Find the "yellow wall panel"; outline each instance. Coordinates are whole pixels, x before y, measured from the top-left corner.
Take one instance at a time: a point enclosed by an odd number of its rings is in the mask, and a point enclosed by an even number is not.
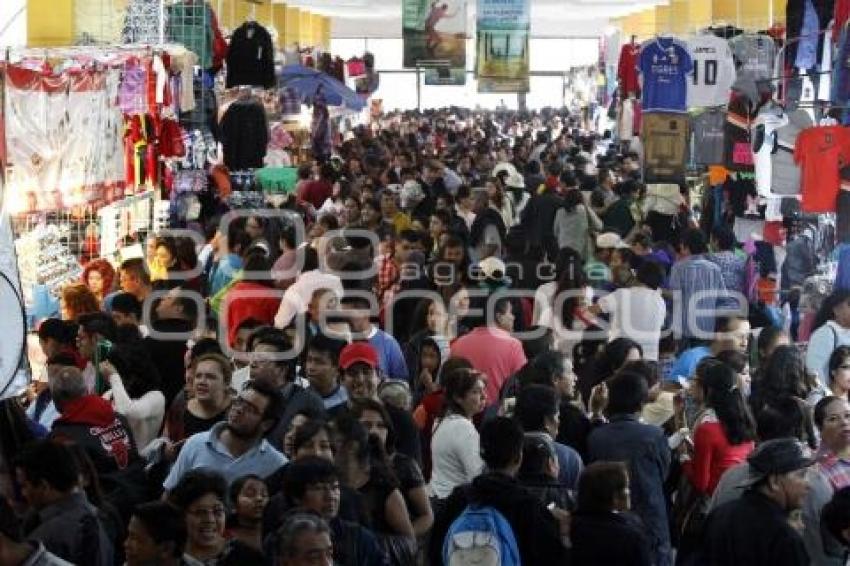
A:
[[[272,12],[272,26],[277,32],[278,41],[283,40],[285,33],[286,11],[286,4],[271,4]]]
[[[671,10],[669,6],[655,6],[655,25],[654,34],[669,34],[671,26],[670,15]]]
[[[285,41],[284,45],[299,43],[301,42],[300,31],[300,8],[292,7],[287,6],[286,10],[285,31]]]
[[[317,14],[311,14],[310,23],[311,36],[313,45],[321,46],[322,37],[321,36],[321,16]]]
[[[773,23],[786,23],[786,6],[787,0],[772,0],[773,10],[772,16],[773,18]]]
[[[300,13],[299,40],[302,46],[307,46],[312,45],[311,15],[309,11],[301,11]]]
[[[654,8],[648,8],[638,13],[638,16],[636,20],[636,34],[641,40],[650,38],[656,34],[656,12]]]
[[[74,34],[74,0],[29,0],[27,7],[27,33],[28,47],[39,47],[64,46],[73,44]]]

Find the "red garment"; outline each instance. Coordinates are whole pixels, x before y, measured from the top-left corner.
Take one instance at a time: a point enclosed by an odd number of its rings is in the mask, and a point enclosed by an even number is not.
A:
[[[220,28],[217,16],[214,10],[210,7],[209,11],[211,18],[211,25],[213,33],[213,38],[212,51],[213,51],[212,66],[213,70],[217,71],[221,69],[226,58],[228,50],[228,45]]]
[[[413,416],[415,422],[419,430],[422,449],[422,469],[423,475],[426,481],[430,480],[432,467],[431,450],[430,448],[435,422],[442,412],[445,394],[441,388],[423,397],[419,405],[414,411]]]
[[[104,427],[110,425],[116,417],[116,413],[110,403],[98,395],[87,395],[67,402],[63,406],[61,416],[57,418],[56,422],[61,423],[72,423],[89,425],[97,427]]]
[[[640,88],[638,80],[638,70],[637,65],[640,52],[640,46],[636,44],[630,43],[623,46],[620,53],[617,75],[623,97],[625,98],[632,94],[639,98],[640,95]]]
[[[794,152],[795,163],[800,164],[802,172],[802,211],[814,213],[836,212],[838,192],[840,187],[839,170],[850,162],[850,127],[837,126],[819,126],[806,129],[798,137]]]
[[[451,355],[466,358],[475,369],[483,373],[487,378],[485,393],[488,407],[498,403],[501,390],[505,382],[525,365],[527,361],[521,342],[505,331],[494,327],[485,326],[476,328],[467,334],[453,341],[450,347]]]
[[[275,316],[280,306],[282,295],[281,291],[250,281],[240,281],[231,288],[227,293],[224,300],[229,344],[234,345],[239,325],[250,318],[254,319],[262,324],[273,325]],[[239,296],[242,292],[245,296]]]
[[[832,38],[834,43],[838,41],[845,24],[850,20],[850,0],[835,0],[834,13],[834,24]]]
[[[702,423],[697,426],[694,435],[694,452],[693,459],[683,464],[683,471],[697,491],[703,494],[712,495],[724,472],[730,468],[742,463],[754,448],[754,442],[748,441],[734,446],[729,443],[726,437],[721,424],[713,419]]]
[[[320,179],[302,183],[298,190],[297,197],[300,202],[308,202],[313,205],[315,209],[320,209],[326,200],[332,196],[333,190],[332,184],[324,180]]]

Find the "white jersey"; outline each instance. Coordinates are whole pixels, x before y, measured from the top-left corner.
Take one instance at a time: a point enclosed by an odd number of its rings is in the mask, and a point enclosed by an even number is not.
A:
[[[714,35],[707,34],[697,36],[687,41],[687,45],[693,59],[693,70],[688,90],[688,106],[692,108],[697,107],[705,107],[726,105],[729,100],[730,91],[736,77],[736,71],[732,52],[727,41]]]

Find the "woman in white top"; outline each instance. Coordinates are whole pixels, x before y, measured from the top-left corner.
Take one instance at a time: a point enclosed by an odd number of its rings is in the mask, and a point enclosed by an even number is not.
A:
[[[443,376],[444,388],[444,412],[442,417],[435,422],[431,444],[432,466],[431,479],[428,487],[429,495],[440,500],[447,498],[456,487],[468,483],[481,472],[483,465],[479,452],[479,435],[472,421],[472,417],[484,410],[486,401],[484,377],[480,372],[467,369],[459,369]]]
[[[659,290],[664,278],[663,267],[651,260],[644,260],[637,272],[638,286],[621,288],[600,298],[589,310],[594,316],[604,312],[611,315],[609,341],[621,337],[627,337],[638,343],[642,348],[645,360],[658,361],[660,335],[666,315],[666,305]]]
[[[846,290],[835,291],[835,292],[825,299],[816,317],[813,325],[815,329],[810,338],[806,352],[806,367],[811,373],[816,374],[821,386],[825,389],[829,384],[829,359],[833,351],[839,346],[850,345],[850,291]]]
[[[131,341],[116,345],[109,354],[106,361],[100,363],[99,368],[104,381],[108,383],[110,389],[102,395],[112,403],[114,410],[125,417],[132,432],[137,447],[140,452],[154,439],[158,436],[162,426],[165,410],[165,398],[160,388],[160,377],[141,341]]]

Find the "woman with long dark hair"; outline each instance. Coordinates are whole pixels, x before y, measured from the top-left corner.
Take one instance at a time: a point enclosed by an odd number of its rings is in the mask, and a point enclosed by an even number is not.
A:
[[[369,435],[366,429],[353,414],[339,416],[333,423],[336,467],[339,471],[341,485],[359,492],[371,522],[371,527],[394,565],[403,566],[412,562],[415,555],[414,531],[398,481],[389,464],[382,444],[378,437]]]
[[[112,349],[105,361],[101,362],[99,368],[110,388],[103,396],[111,401],[115,411],[126,418],[140,451],[158,436],[164,418],[166,401],[161,389],[161,376],[151,360],[150,355],[141,340],[119,343]]]
[[[754,422],[738,385],[738,379],[732,368],[718,360],[713,363],[700,364],[701,369],[694,378],[693,388],[697,399],[702,401],[703,409],[698,416],[693,429],[693,447],[690,459],[683,463],[683,472],[698,493],[711,496],[724,471],[744,461],[754,447],[755,431]],[[689,447],[688,442],[681,446]]]
[[[847,400],[850,392],[850,346],[839,346],[832,353],[829,360],[829,373],[828,380],[829,393],[834,396]]]
[[[429,531],[433,523],[433,515],[421,470],[415,460],[397,451],[395,445],[395,432],[392,420],[383,404],[379,401],[367,398],[358,398],[351,402],[351,412],[367,430],[370,434],[378,437],[385,449],[390,466],[398,481],[416,537],[422,537]]]
[[[583,331],[594,324],[585,309],[589,305],[592,291],[587,283],[581,256],[571,248],[560,249],[555,265],[556,280],[542,285],[535,294],[535,300],[533,320],[535,324],[551,328],[555,336],[555,348],[570,355],[574,347],[580,342]]]
[[[486,402],[484,376],[479,372],[465,368],[446,373],[443,377],[444,395],[442,417],[435,423],[431,443],[431,455],[432,467],[429,494],[440,501],[446,499],[455,487],[468,483],[480,473],[483,465],[479,452],[479,435],[471,419],[483,410]]]
[[[828,364],[831,353],[839,346],[850,345],[850,290],[845,289],[835,291],[825,299],[816,316],[812,327],[814,330],[811,335],[806,352],[806,366],[818,379],[823,387],[827,386],[829,373]]]

